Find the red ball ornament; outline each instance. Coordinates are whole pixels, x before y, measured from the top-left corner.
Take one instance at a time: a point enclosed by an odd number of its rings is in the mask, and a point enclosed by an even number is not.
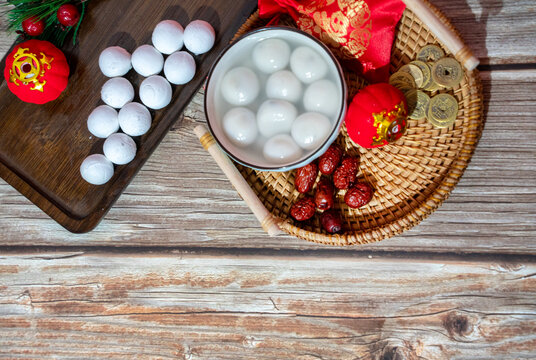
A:
[[[59,7],[57,13],[57,18],[60,23],[65,26],[73,26],[77,24],[80,18],[80,14],[76,6],[69,4],[64,4]]]
[[[23,101],[30,103],[43,104],[58,98],[67,85],[69,72],[69,66],[62,51],[48,41],[34,40],[28,40],[28,41],[18,44],[6,58],[4,76],[9,90]]]
[[[392,85],[385,83],[378,83],[366,87],[360,90],[357,95],[353,98],[348,110],[345,120],[348,136],[356,143],[365,148],[374,148],[384,146],[399,139],[403,134],[407,125],[407,103],[404,94]]]
[[[44,30],[45,26],[45,25],[44,21],[40,19],[36,16],[32,16],[22,22],[22,28],[25,33],[31,36],[38,36],[42,34]]]

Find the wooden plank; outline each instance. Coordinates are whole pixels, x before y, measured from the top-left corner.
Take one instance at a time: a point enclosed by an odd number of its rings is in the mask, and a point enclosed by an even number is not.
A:
[[[102,223],[91,234],[75,235],[68,233],[5,183],[0,183],[0,226],[2,230],[2,245],[110,246],[230,247],[253,248],[320,248],[320,246],[290,237],[267,238],[253,216],[206,152],[202,149],[192,131],[196,123],[203,122],[202,97],[199,93],[169,134]],[[427,251],[535,253],[536,219],[536,129],[534,122],[536,111],[536,70],[520,71],[483,73],[486,105],[488,115],[482,139],[465,174],[451,196],[440,209],[416,227],[400,236],[371,245],[348,249],[387,251]]]
[[[2,11],[2,13],[0,13],[0,57],[1,59],[5,55],[12,45],[16,38],[16,34],[14,33],[8,33],[7,30],[7,20],[5,15]]]
[[[105,359],[206,358],[231,359],[454,359],[527,359],[536,357],[536,266],[532,264],[454,261],[444,262],[357,257],[353,256],[312,258],[242,256],[238,257],[221,257],[199,256],[182,253],[176,255],[130,256],[96,254],[35,254],[0,256],[0,357],[8,359],[79,358]]]
[[[503,64],[536,63],[536,50],[534,46],[533,34],[536,33],[536,24],[533,19],[536,12],[533,0],[508,1],[500,0],[429,0],[447,16],[453,25],[460,33],[465,42],[474,52],[476,56],[480,59],[482,64]]]
[[[0,244],[10,246],[20,245],[85,246],[133,246],[282,248],[313,249],[319,246],[289,237],[267,238],[253,217],[212,161],[199,145],[191,131],[195,123],[204,121],[201,94],[187,109],[183,119],[178,122],[99,227],[88,235],[70,235],[0,179]],[[534,253],[536,246],[532,240],[536,234],[535,207],[536,179],[535,152],[536,128],[534,124],[536,79],[536,71],[529,70],[518,72],[502,71],[493,73],[493,80],[488,73],[484,73],[484,90],[488,112],[487,122],[479,145],[468,169],[448,201],[437,211],[415,228],[398,237],[358,249],[385,251],[433,251]],[[498,34],[509,39],[506,45],[487,40],[486,45],[490,50],[517,53],[521,50],[534,52],[534,46],[528,46],[526,33],[534,24],[526,18],[535,12],[531,1],[525,0],[515,3],[487,2],[481,5],[475,0],[447,0],[434,0],[433,3],[446,13],[464,36],[474,31],[467,8],[478,14],[482,5],[488,7],[487,14],[501,12],[487,19],[487,35]],[[1,32],[0,51],[6,51],[11,41]],[[482,44],[482,37],[475,36],[470,46]],[[511,61],[502,57],[498,62]]]

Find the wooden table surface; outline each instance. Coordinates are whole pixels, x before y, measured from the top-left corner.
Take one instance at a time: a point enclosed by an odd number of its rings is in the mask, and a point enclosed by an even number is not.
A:
[[[100,225],[89,234],[70,234],[0,178],[0,358],[20,359],[133,359],[397,359],[536,359],[536,19],[536,6],[533,0],[432,0],[450,19],[480,60],[485,102],[485,127],[472,161],[449,199],[430,217],[403,235],[366,246],[338,248],[317,245],[287,236],[269,238],[191,131],[196,124],[205,122],[199,93]],[[0,53],[4,55],[13,40],[1,18]]]

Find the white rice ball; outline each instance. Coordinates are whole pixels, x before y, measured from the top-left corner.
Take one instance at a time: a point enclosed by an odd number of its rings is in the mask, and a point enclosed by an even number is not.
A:
[[[99,66],[103,74],[108,77],[117,77],[125,75],[132,68],[131,61],[131,54],[124,49],[118,46],[109,47],[102,51],[99,57]]]
[[[144,105],[152,109],[156,110],[161,109],[168,105],[171,101],[172,95],[172,89],[170,83],[163,77],[158,75],[154,75],[149,77],[142,82],[140,86],[139,93],[140,98]]]
[[[89,183],[95,185],[100,185],[104,184],[110,180],[114,173],[114,167],[111,161],[107,159],[104,155],[100,154],[94,154],[87,157],[82,163],[80,167],[80,172],[83,179]]]
[[[290,71],[286,70],[282,70],[274,73],[269,77],[266,83],[266,93],[269,98],[286,100],[292,102],[296,102],[301,99],[302,93],[302,84],[294,74]]]
[[[88,130],[95,136],[101,138],[106,138],[110,135],[118,131],[119,127],[118,115],[117,111],[113,108],[107,105],[101,105],[96,107],[88,117],[87,124]]]
[[[148,109],[143,105],[136,102],[132,102],[125,105],[119,112],[118,117],[118,121],[122,131],[128,135],[133,136],[140,136],[146,133],[150,129],[151,125],[151,115]]]
[[[241,107],[230,109],[224,116],[222,122],[224,131],[228,138],[236,145],[241,147],[251,145],[256,140],[258,132],[255,114],[249,109]]]
[[[290,133],[293,122],[297,116],[298,112],[295,106],[287,101],[275,99],[271,99],[262,103],[257,112],[257,123],[259,131],[264,137],[270,137],[277,134],[286,133]]]
[[[241,66],[233,69],[226,73],[222,80],[221,89],[222,94],[225,100],[231,104],[240,106],[247,105],[254,101],[257,97],[260,91],[260,83],[256,74],[249,68]]]
[[[103,145],[103,150],[104,154],[108,160],[115,164],[119,165],[123,165],[128,163],[135,158],[137,148],[135,143],[133,139],[129,136],[125,134],[121,133],[116,133],[109,136],[105,141]]]
[[[154,46],[157,50],[163,54],[170,54],[181,49],[183,46],[183,36],[184,30],[182,26],[176,21],[172,20],[164,20],[157,24],[152,34],[152,42]]]
[[[273,73],[276,71],[284,69],[288,65],[291,51],[289,45],[284,40],[278,39],[265,39],[257,44],[253,50],[252,55],[253,60],[258,69],[265,73]]]
[[[308,112],[302,114],[296,118],[292,125],[291,134],[297,144],[304,149],[309,150],[313,150],[320,146],[327,138],[332,127],[331,121],[323,114],[312,112]]]
[[[331,80],[322,79],[309,85],[304,94],[303,102],[306,111],[319,112],[329,117],[335,117],[341,106],[341,102],[339,92],[335,84]]]
[[[150,45],[142,45],[136,49],[133,53],[131,58],[132,66],[137,73],[145,77],[157,74],[161,72],[163,68],[164,62],[163,56],[157,49]]]
[[[187,52],[183,51],[179,51],[172,54],[166,59],[164,66],[164,73],[166,77],[169,82],[176,85],[180,85],[185,84],[192,80],[195,75],[196,69],[196,64],[194,58]]]
[[[266,160],[273,162],[277,164],[281,164],[291,162],[299,159],[302,154],[302,150],[288,134],[279,134],[269,139],[265,144],[263,150],[263,154]]]
[[[328,73],[328,67],[326,63],[316,51],[306,46],[300,46],[293,51],[290,58],[290,66],[295,75],[304,83],[311,83],[314,81],[322,79]]]
[[[194,20],[185,27],[184,34],[184,44],[187,49],[191,52],[197,55],[205,53],[209,51],[213,46],[215,42],[215,32],[212,26],[208,22],[201,20]]]
[[[116,77],[108,80],[103,86],[101,90],[101,97],[104,102],[108,105],[114,108],[121,108],[127,103],[132,101],[135,95],[133,86],[127,79],[120,77]]]

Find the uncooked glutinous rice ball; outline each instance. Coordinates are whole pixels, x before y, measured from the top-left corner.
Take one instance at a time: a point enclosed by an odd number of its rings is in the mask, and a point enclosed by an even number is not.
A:
[[[89,131],[95,136],[101,138],[106,138],[110,135],[118,131],[119,128],[118,115],[117,111],[113,108],[107,105],[100,105],[92,111],[92,113],[88,116],[87,125]]]
[[[192,80],[195,75],[196,69],[196,64],[194,58],[187,52],[183,51],[179,51],[172,54],[166,59],[164,66],[164,73],[168,81],[173,84],[178,85],[182,85],[187,83]]]
[[[137,73],[145,77],[157,74],[161,72],[163,67],[164,61],[163,55],[156,49],[150,45],[142,45],[136,49],[133,53],[131,58],[132,66]]]
[[[215,32],[212,26],[208,22],[201,20],[194,20],[185,27],[184,34],[184,44],[187,49],[196,55],[205,53],[209,51],[213,46],[215,41]]]
[[[151,125],[151,115],[148,109],[143,105],[136,102],[132,102],[125,105],[119,112],[118,117],[118,121],[122,131],[128,135],[133,136],[140,136],[146,133],[150,129]]]
[[[173,20],[164,20],[157,24],[153,32],[152,37],[152,42],[155,48],[162,53],[168,55],[176,51],[180,50],[183,46],[183,36],[184,30],[182,26],[177,22]]]
[[[134,89],[131,83],[127,79],[120,77],[116,77],[108,80],[103,86],[101,90],[101,97],[104,102],[108,105],[114,108],[120,108],[127,103],[132,101],[134,97]]]
[[[83,179],[89,183],[95,185],[100,185],[104,184],[110,180],[114,173],[114,168],[112,162],[105,157],[104,155],[100,154],[94,154],[87,157],[82,163],[80,167],[80,172]]]
[[[140,86],[139,93],[140,98],[144,105],[149,108],[157,110],[163,108],[169,104],[171,100],[172,94],[172,89],[170,83],[163,77],[158,75],[154,75],[149,77],[142,82]]]
[[[124,49],[118,46],[113,46],[107,48],[103,50],[99,57],[99,66],[103,74],[108,77],[117,77],[125,75],[132,68],[131,61],[131,54]]]
[[[116,133],[109,136],[105,141],[103,145],[103,151],[106,158],[115,164],[120,165],[126,164],[133,160],[135,156],[137,148],[135,143],[133,139],[129,136],[125,134],[121,133]]]

